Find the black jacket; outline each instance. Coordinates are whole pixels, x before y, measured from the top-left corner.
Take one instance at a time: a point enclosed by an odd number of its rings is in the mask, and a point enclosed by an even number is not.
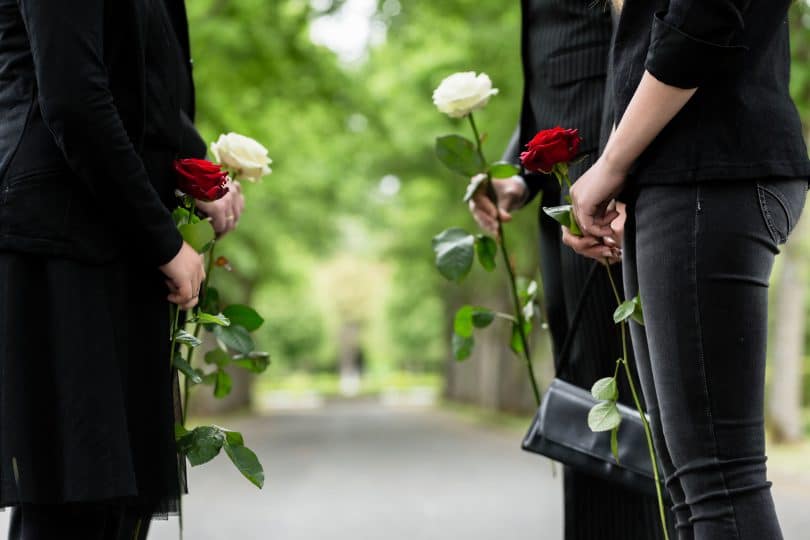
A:
[[[144,37],[145,27],[143,7],[141,0],[0,0],[0,249],[76,258],[96,262],[109,261],[124,251],[137,250],[144,261],[155,266],[168,262],[177,252],[182,241],[170,215],[149,180],[139,153],[143,145],[145,85]],[[182,32],[186,21],[175,21],[181,43],[188,43]],[[187,116],[189,130],[194,110],[189,110]],[[189,144],[199,151],[199,140]]]
[[[583,140],[581,148],[583,153],[596,156],[599,146],[608,56],[612,32],[611,15],[605,4],[586,0],[522,0],[522,56],[525,88],[519,128],[504,156],[509,161],[517,162],[518,154],[537,131],[558,126],[578,129]],[[548,194],[559,189],[552,175],[525,175],[532,198],[541,190]],[[574,177],[586,166],[584,162],[572,170]]]
[[[799,117],[789,93],[790,51],[787,11],[791,0],[625,0],[614,42],[613,61],[615,80],[612,90],[617,118],[623,114],[646,68],[662,82],[683,88],[699,88],[694,97],[660,134],[638,161],[630,177],[638,183],[665,183],[772,176],[799,177],[810,175],[810,166]]]

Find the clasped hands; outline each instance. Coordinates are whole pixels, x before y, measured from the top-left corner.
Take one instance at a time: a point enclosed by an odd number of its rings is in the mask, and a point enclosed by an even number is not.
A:
[[[626,217],[625,205],[614,199],[622,189],[626,176],[626,171],[613,166],[601,157],[588,171],[577,180],[570,191],[574,215],[582,231],[583,236],[576,236],[567,228],[563,226],[562,241],[581,255],[612,264],[620,262],[623,231]],[[469,208],[475,220],[483,230],[497,237],[499,216],[501,222],[511,221],[513,211],[521,206],[526,199],[527,189],[524,180],[519,177],[492,180],[498,203],[497,209],[483,189],[479,189],[469,202]]]
[[[168,301],[177,305],[184,310],[189,310],[197,305],[201,286],[205,279],[206,275],[203,256],[196,252],[191,246],[184,242],[180,250],[172,260],[159,268],[166,276],[166,284],[169,290]],[[239,182],[230,180],[228,184],[228,193],[220,199],[212,202],[197,201],[195,206],[211,220],[216,236],[221,237],[235,229],[244,210],[245,201]]]

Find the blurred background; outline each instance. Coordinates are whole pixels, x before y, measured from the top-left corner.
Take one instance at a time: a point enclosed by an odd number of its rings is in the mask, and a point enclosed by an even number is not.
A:
[[[266,144],[273,159],[274,175],[246,188],[247,210],[238,230],[216,249],[230,260],[233,270],[216,275],[221,294],[230,301],[250,303],[268,320],[256,336],[260,346],[272,354],[272,366],[259,377],[235,370],[233,392],[226,400],[215,400],[204,386],[194,396],[194,416],[241,429],[267,469],[267,483],[261,493],[241,479],[223,458],[192,471],[186,521],[186,538],[361,539],[496,538],[561,539],[560,482],[547,460],[520,452],[519,443],[534,409],[522,362],[507,349],[508,329],[494,327],[478,333],[476,354],[462,364],[452,360],[449,348],[453,312],[465,302],[509,310],[505,275],[476,271],[460,286],[446,282],[434,268],[430,239],[448,226],[475,229],[462,198],[466,181],[445,171],[432,154],[435,136],[468,129],[438,113],[431,104],[432,89],[449,73],[470,70],[487,72],[501,92],[476,119],[488,136],[485,149],[490,160],[498,157],[517,123],[522,90],[519,41],[520,2],[512,0],[187,0],[195,60],[199,127],[208,141],[228,130],[246,134]],[[806,538],[810,523],[806,510],[810,495],[810,336],[808,281],[810,264],[810,219],[804,219],[783,251],[773,275],[769,392],[770,466],[787,540]],[[795,99],[810,129],[810,5],[803,0],[792,7]],[[536,208],[523,210],[508,231],[519,274],[536,276]],[[535,359],[543,384],[552,376],[548,338],[540,327],[533,334]],[[176,521],[156,525],[155,538],[175,538]]]
[[[238,231],[217,250],[230,258],[234,271],[216,277],[230,300],[251,302],[267,320],[257,339],[272,355],[273,366],[257,380],[243,379],[228,402],[207,404],[196,412],[313,404],[342,396],[425,399],[430,395],[501,411],[523,413],[533,409],[522,365],[503,344],[502,328],[482,333],[476,357],[460,365],[449,359],[449,333],[452,312],[465,302],[509,309],[504,276],[475,271],[461,287],[447,282],[434,270],[430,238],[450,225],[476,229],[461,199],[466,181],[445,171],[432,154],[434,137],[452,132],[467,134],[467,126],[447,119],[432,107],[431,92],[443,77],[458,70],[486,71],[501,92],[477,118],[487,135],[486,150],[490,159],[498,158],[517,122],[522,86],[519,52],[519,2],[467,0],[188,0],[198,89],[200,129],[209,141],[225,130],[252,135],[269,147],[275,173],[261,184],[247,187],[248,209]],[[806,289],[810,242],[810,220],[805,219],[780,257],[773,282],[771,385],[784,389],[771,395],[774,439],[796,442],[810,426],[810,365]],[[794,6],[794,94],[804,117],[810,126],[810,6],[801,2]],[[509,228],[519,274],[536,275],[536,209],[526,209]],[[540,372],[549,376],[549,349],[543,329],[536,330],[534,347]],[[802,378],[801,393],[784,390]]]

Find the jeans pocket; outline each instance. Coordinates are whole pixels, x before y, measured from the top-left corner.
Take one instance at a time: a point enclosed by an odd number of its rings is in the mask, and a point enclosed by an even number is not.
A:
[[[756,185],[760,208],[763,218],[774,241],[778,244],[784,244],[798,222],[806,201],[808,190],[808,179],[801,178],[799,179],[771,179],[758,181]]]

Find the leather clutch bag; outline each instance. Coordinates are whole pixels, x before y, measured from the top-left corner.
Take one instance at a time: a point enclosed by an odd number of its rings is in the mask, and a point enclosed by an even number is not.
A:
[[[595,433],[589,428],[587,420],[588,412],[597,402],[589,391],[557,378],[552,383],[546,392],[522,445],[522,449],[542,455],[583,472],[649,495],[656,495],[655,482],[644,430],[639,413],[633,408],[617,404],[622,418],[618,433],[618,462],[611,451],[610,432]]]

